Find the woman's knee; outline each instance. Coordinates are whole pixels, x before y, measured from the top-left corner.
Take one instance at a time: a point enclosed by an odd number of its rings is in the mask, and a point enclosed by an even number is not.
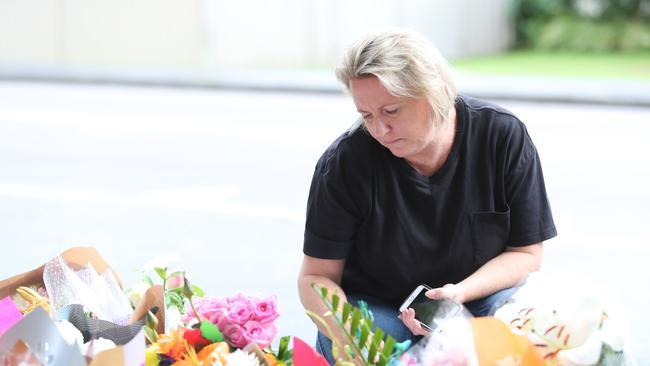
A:
[[[494,314],[494,312],[512,297],[519,287],[513,287],[504,289],[480,299],[468,302],[463,305],[475,316],[489,316]]]
[[[326,336],[319,331],[317,334],[316,345],[316,351],[322,355],[328,362],[331,365],[335,364],[332,354],[332,341]]]

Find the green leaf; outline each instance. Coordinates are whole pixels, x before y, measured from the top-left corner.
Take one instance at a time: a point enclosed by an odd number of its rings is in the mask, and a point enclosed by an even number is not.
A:
[[[145,325],[153,329],[155,329],[156,328],[158,324],[158,320],[156,316],[150,311],[147,311],[146,315],[145,313]]]
[[[143,273],[141,277],[142,282],[146,283],[150,286],[153,286],[154,284],[150,276],[146,274]]]
[[[332,305],[331,307],[333,311],[334,312],[338,311],[338,307],[340,299],[340,298],[337,294],[333,294],[332,297]]]
[[[362,349],[366,346],[366,342],[368,338],[369,332],[369,331],[368,327],[364,326],[363,325],[361,332],[361,333],[358,339],[358,346],[361,350]]]
[[[203,289],[196,285],[191,285],[192,290],[194,294],[194,296],[199,297],[205,297],[205,292]]]
[[[328,290],[328,288],[323,286],[320,290],[321,290],[321,297],[326,300],[327,300]]]
[[[354,336],[358,333],[357,332],[359,325],[360,320],[362,315],[360,310],[359,309],[355,307],[352,314],[352,319],[350,329],[350,334]]]
[[[282,338],[281,336],[279,343],[279,347],[277,357],[281,360],[285,360],[285,354],[289,353],[288,352],[288,347],[291,337],[292,336],[283,336]]]
[[[156,273],[157,273],[161,280],[165,281],[167,278],[166,272],[166,268],[155,267],[154,269]]]
[[[225,341],[223,335],[218,328],[218,327],[211,322],[207,320],[202,320],[200,326],[202,336],[207,339],[214,343],[219,342]]]
[[[396,343],[396,341],[393,337],[389,335],[386,339],[384,343],[384,346],[382,350],[382,354],[386,360],[387,359],[388,359],[392,353]]]
[[[145,335],[145,336],[150,342],[151,343],[155,343],[157,340],[157,334],[155,330],[147,326],[145,326],[143,327]]]
[[[165,293],[165,298],[166,302],[165,304],[166,308],[171,308],[169,307],[173,306],[177,307],[180,312],[184,314],[184,302],[182,296],[177,293],[178,292],[172,291],[168,291],[166,292]]]
[[[188,280],[183,273],[183,284],[182,293],[186,298],[191,300],[194,294]]]
[[[368,362],[370,362],[374,361],[376,355],[384,335],[384,331],[380,328],[376,328],[373,337],[371,345],[368,354],[367,358]]]
[[[341,318],[342,323],[345,324],[347,321],[351,311],[352,311],[352,305],[346,302],[345,304],[344,302]]]
[[[373,325],[373,320],[365,319],[363,322],[363,327],[368,329],[369,332],[372,332]]]

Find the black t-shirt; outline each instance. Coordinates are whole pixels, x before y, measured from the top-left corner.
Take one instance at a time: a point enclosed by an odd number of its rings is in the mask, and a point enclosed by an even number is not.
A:
[[[489,260],[503,252],[506,246],[524,246],[553,238],[556,232],[545,188],[539,157],[523,123],[508,111],[498,106],[465,96],[459,96],[456,102],[457,120],[456,132],[451,152],[442,167],[431,177],[422,176],[403,159],[396,157],[361,128],[345,132],[325,152],[317,163],[309,194],[303,252],[309,256],[326,259],[346,259],[341,286],[346,293],[366,294],[397,305],[420,283],[434,287],[460,282]]]

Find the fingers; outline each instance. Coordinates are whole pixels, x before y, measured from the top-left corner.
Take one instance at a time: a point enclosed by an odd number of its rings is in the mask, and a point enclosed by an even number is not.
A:
[[[425,296],[431,299],[435,300],[448,299],[460,303],[460,291],[459,287],[453,284],[447,284],[442,287],[437,288],[429,290],[425,294]]]
[[[438,300],[444,298],[442,288],[435,288],[437,289],[432,289],[425,292],[425,296],[430,299]]]
[[[415,319],[415,312],[412,308],[408,308],[401,313],[399,317],[408,329],[415,335],[426,335],[430,332],[423,328],[419,321]]]

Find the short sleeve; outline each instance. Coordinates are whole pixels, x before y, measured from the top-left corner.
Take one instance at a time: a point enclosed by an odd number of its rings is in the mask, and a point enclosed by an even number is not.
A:
[[[367,196],[370,192],[369,181],[364,173],[367,169],[361,164],[356,163],[363,158],[351,153],[346,147],[337,144],[329,149],[320,159],[315,169],[311,185],[307,204],[305,229],[303,249],[304,254],[317,258],[328,259],[342,259],[346,258],[353,244],[360,226],[364,218],[368,201]]]
[[[536,149],[523,123],[518,122],[509,139],[506,160],[506,167],[505,188],[506,200],[510,209],[510,233],[507,245],[514,246],[524,246],[547,240],[557,235],[545,186],[541,163]]]

